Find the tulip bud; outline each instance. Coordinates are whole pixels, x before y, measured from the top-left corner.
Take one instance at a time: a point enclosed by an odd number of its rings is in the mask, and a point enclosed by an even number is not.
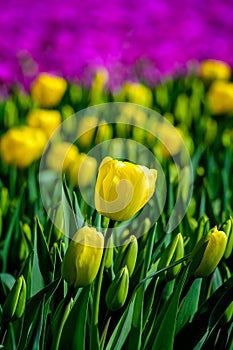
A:
[[[77,147],[71,143],[67,142],[60,142],[62,143],[53,144],[47,155],[46,162],[47,166],[56,172],[60,172],[62,171],[67,172],[73,165],[76,161],[78,157],[79,152]]]
[[[45,73],[41,73],[33,83],[31,87],[31,94],[32,98],[39,106],[47,108],[53,107],[57,106],[60,102],[65,92],[67,87],[67,83],[63,78]]]
[[[133,273],[135,266],[137,258],[138,248],[138,243],[136,237],[132,234],[130,237],[123,246],[119,247],[119,249],[114,265],[114,272],[117,273],[122,267],[127,266],[129,277],[131,277]]]
[[[227,243],[224,255],[224,258],[227,259],[229,258],[232,252],[233,246],[233,218],[231,217],[221,226],[221,230],[225,232],[227,239]]]
[[[129,275],[127,267],[125,266],[118,272],[115,278],[112,282],[107,291],[105,299],[107,305],[110,310],[113,311],[117,310],[123,306],[126,300],[128,292],[129,286]]]
[[[103,253],[104,239],[103,235],[94,228],[85,226],[80,229],[74,236],[72,240],[69,245],[62,263],[62,277],[65,279],[69,286],[73,286],[75,288],[80,287],[84,287],[92,283],[96,276],[98,272],[100,265]]]
[[[110,157],[105,157],[100,166],[96,182],[95,197],[95,205],[98,212],[103,215],[113,220],[120,221],[128,220],[133,216],[147,203],[154,193],[157,175],[157,171],[153,169],[149,169],[144,166],[136,165],[131,163],[114,160]]]
[[[2,316],[4,321],[7,322],[13,321],[19,318],[23,315],[25,309],[26,299],[26,283],[24,278],[22,274],[15,282],[10,292],[9,293],[3,306],[3,312]]]
[[[208,92],[208,101],[211,109],[213,113],[218,114],[227,113],[231,113],[233,108],[233,83],[231,82],[219,81],[215,81],[211,86]]]
[[[168,266],[182,258],[183,258],[184,254],[184,247],[183,238],[181,234],[180,232],[166,248],[163,253],[158,265],[158,270],[168,267]],[[165,279],[169,281],[175,278],[180,271],[181,267],[181,263],[169,269],[162,274],[160,276],[162,280]]]
[[[191,254],[191,258],[190,273],[197,277],[206,277],[210,275],[214,271],[222,257],[224,253],[226,248],[227,240],[226,234],[222,231],[218,231],[215,226],[209,233],[200,240],[194,248]]]
[[[3,187],[2,189],[1,187],[0,198],[0,206],[2,210],[2,212],[3,218],[7,213],[9,205],[9,192],[7,187]]]

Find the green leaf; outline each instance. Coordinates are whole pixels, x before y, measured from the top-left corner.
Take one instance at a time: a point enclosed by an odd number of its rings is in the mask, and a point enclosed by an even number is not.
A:
[[[174,288],[174,292],[168,300],[163,306],[156,320],[153,324],[151,331],[147,338],[145,343],[143,349],[147,350],[148,349],[161,349],[172,350],[174,341],[176,320],[177,315],[180,296],[186,279],[188,274],[189,265],[187,265],[180,276],[179,281]]]
[[[225,282],[203,303],[194,316],[192,322],[187,324],[182,329],[177,335],[175,341],[175,345],[174,349],[180,349],[181,347],[188,348],[186,347],[194,348],[204,336],[208,329],[208,326],[214,327],[215,324],[217,324],[219,315],[223,314],[227,307],[232,301],[233,276]],[[220,301],[223,297],[222,304]]]
[[[24,349],[24,344],[26,343],[29,329],[32,327],[35,317],[36,310],[38,309],[38,304],[40,309],[41,305],[42,307],[42,303],[45,303],[50,301],[53,295],[57,289],[61,281],[62,280],[58,279],[47,286],[27,301],[25,312],[24,322],[20,341],[20,345],[18,349],[19,350]]]
[[[199,298],[202,279],[196,279],[193,283],[187,294],[185,296],[178,314],[176,326],[176,333],[177,333],[183,328],[186,323],[191,321],[196,311],[197,311]]]
[[[106,350],[122,349],[123,346],[129,334],[131,328],[133,316],[135,297],[134,297],[129,303],[120,320],[116,326],[113,332],[105,349]]]
[[[44,279],[45,284],[46,284],[50,283],[51,279],[51,274],[53,271],[53,266],[49,251],[49,250],[43,230],[43,228],[40,223],[38,217],[36,217],[35,221],[35,235],[37,238],[37,249],[38,259],[40,270]]]
[[[90,285],[82,290],[79,296],[74,303],[74,304],[64,325],[61,336],[59,347],[60,350],[66,349],[75,350],[77,349],[84,350],[85,348],[86,329],[87,323],[87,311],[88,307],[90,290]]]

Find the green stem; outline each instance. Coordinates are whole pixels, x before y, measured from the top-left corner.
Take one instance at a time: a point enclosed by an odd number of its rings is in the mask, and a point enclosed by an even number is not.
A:
[[[90,348],[93,350],[95,349],[99,349],[100,345],[98,327],[99,311],[100,299],[102,283],[107,250],[105,248],[101,264],[100,269],[98,273],[96,281],[94,290],[93,303],[93,314],[91,326]],[[105,247],[111,235],[112,231],[107,229],[105,236]],[[110,228],[114,227],[114,223],[111,219],[109,222],[109,226]]]

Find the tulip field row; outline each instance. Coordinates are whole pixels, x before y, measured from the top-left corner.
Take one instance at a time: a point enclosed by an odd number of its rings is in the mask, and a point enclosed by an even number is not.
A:
[[[75,81],[67,81],[61,77],[43,73],[34,80],[29,91],[15,85],[0,102],[0,349],[13,350],[48,350],[81,349],[100,350],[140,349],[144,350],[201,349],[231,350],[233,345],[233,255],[233,85],[231,68],[225,62],[208,60],[193,69],[156,82],[151,87],[145,82],[125,82],[119,90],[110,89],[108,72],[104,68],[97,70],[90,86],[85,86]]]

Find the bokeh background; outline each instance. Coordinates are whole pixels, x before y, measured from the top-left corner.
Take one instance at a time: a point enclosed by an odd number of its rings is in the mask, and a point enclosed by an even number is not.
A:
[[[193,0],[182,1],[174,0],[114,0],[110,1],[88,0],[83,1],[67,0],[42,0],[38,1],[24,0],[8,0],[1,3],[0,20],[0,81],[1,87],[11,85],[17,81],[27,87],[39,72],[44,71],[59,74],[69,79],[77,79],[88,84],[96,67],[105,66],[110,73],[110,84],[115,87],[119,85],[126,79],[146,79],[149,84],[162,76],[170,74],[186,67],[196,61],[208,58],[220,59],[232,64],[233,60],[232,50],[233,44],[233,6],[230,0],[199,1]]]

